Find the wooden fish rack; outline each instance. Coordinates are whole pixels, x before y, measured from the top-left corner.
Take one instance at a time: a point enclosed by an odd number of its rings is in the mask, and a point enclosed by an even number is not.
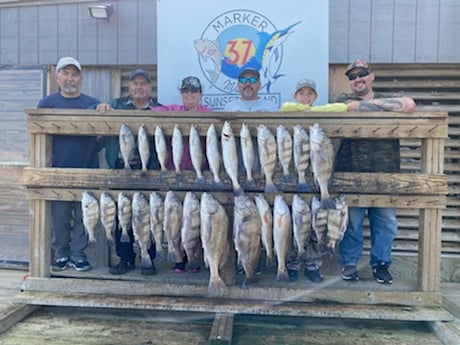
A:
[[[30,201],[30,277],[23,282],[23,293],[17,298],[20,303],[36,305],[85,306],[117,308],[178,310],[217,313],[210,340],[230,338],[233,315],[242,313],[268,315],[424,320],[451,320],[452,316],[441,307],[440,284],[441,249],[441,215],[446,206],[447,180],[443,172],[444,152],[444,141],[447,136],[448,116],[446,112],[384,113],[229,113],[221,112],[211,113],[177,112],[113,111],[103,114],[90,110],[52,109],[29,109],[26,128],[30,134],[30,166],[24,169],[22,179]],[[61,275],[52,275],[50,271],[51,257],[50,200],[81,200],[82,191],[89,190],[98,196],[105,190],[116,193],[122,190],[130,194],[136,191],[145,192],[175,190],[181,195],[187,191],[211,191],[221,203],[230,208],[234,199],[230,182],[222,168],[220,174],[226,184],[219,187],[213,186],[211,172],[203,172],[207,184],[196,183],[194,171],[183,172],[179,181],[174,172],[109,170],[105,169],[62,169],[49,167],[52,135],[76,135],[117,136],[121,125],[126,123],[135,133],[142,123],[152,136],[156,125],[161,125],[166,135],[171,135],[175,123],[180,126],[184,135],[188,133],[191,124],[195,124],[203,137],[212,122],[219,133],[225,120],[230,121],[236,137],[243,122],[248,124],[254,137],[258,124],[265,124],[275,133],[276,125],[283,124],[292,132],[293,125],[300,124],[306,127],[318,122],[332,138],[390,138],[421,139],[422,151],[421,173],[408,174],[368,173],[335,173],[331,182],[330,194],[346,194],[348,206],[373,206],[420,209],[417,282],[410,286],[381,286],[375,283],[352,284],[341,282],[339,278],[332,284],[319,286],[307,283],[282,283],[270,278],[249,289],[242,289],[235,276],[233,264],[226,267],[223,276],[229,288],[230,294],[222,298],[206,298],[207,274],[206,269],[194,276],[163,273],[160,267],[156,276],[145,278],[138,274],[115,277],[107,274],[107,245],[103,241],[96,249],[101,260],[92,271],[83,273],[67,271]],[[284,183],[275,175],[274,182],[288,201],[296,191],[295,184]],[[264,178],[255,173],[256,185],[246,190],[249,194],[263,192]],[[307,198],[317,193],[317,189],[304,194]],[[245,179],[242,171],[240,181]]]

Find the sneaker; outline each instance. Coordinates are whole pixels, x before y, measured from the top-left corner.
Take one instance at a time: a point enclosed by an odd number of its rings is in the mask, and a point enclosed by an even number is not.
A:
[[[324,281],[324,279],[323,275],[320,274],[319,269],[313,270],[311,270],[305,269],[304,275],[312,282],[316,283],[320,283]]]
[[[255,274],[257,275],[261,275],[262,273],[262,271],[260,265],[257,265],[256,269],[255,267]]]
[[[243,267],[237,267],[236,270],[236,274],[239,275],[243,275],[245,273]]]
[[[70,260],[69,262],[69,266],[73,267],[75,270],[80,271],[87,271],[91,269],[91,266],[87,260],[80,260],[76,261]]]
[[[342,279],[346,281],[358,281],[359,279],[358,271],[357,270],[356,266],[344,266],[346,267],[342,268]]]
[[[157,272],[155,267],[152,262],[152,266],[150,267],[141,267],[141,274],[144,275],[155,275]]]
[[[121,259],[119,263],[115,266],[110,268],[109,271],[110,274],[116,275],[120,275],[124,274],[129,271],[134,269],[135,268],[135,264],[132,262],[122,259]]]
[[[298,272],[297,270],[287,269],[290,281],[296,281],[298,278]]]
[[[185,261],[178,263],[176,262],[173,268],[173,271],[176,273],[183,273],[185,270],[186,262]]]
[[[69,259],[68,257],[63,257],[61,258],[57,258],[52,266],[52,271],[62,271],[68,269]]]
[[[382,262],[376,266],[372,268],[373,275],[376,281],[381,284],[392,284],[392,277],[388,270],[386,263]]]

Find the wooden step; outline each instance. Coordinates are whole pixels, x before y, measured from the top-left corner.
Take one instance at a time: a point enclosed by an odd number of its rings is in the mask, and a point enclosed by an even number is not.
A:
[[[127,295],[113,296],[93,294],[78,294],[35,292],[23,292],[18,300],[24,303],[46,306],[92,307],[107,308],[176,311],[236,314],[247,314],[281,316],[332,318],[345,318],[375,320],[437,321],[452,321],[455,317],[441,306],[419,306],[415,307],[392,305],[368,305],[325,303],[279,302],[270,301],[266,302],[250,300],[232,300],[220,298],[175,297],[157,296],[131,296]]]

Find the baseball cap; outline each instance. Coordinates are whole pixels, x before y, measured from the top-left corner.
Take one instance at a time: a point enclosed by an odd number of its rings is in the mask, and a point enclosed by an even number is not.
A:
[[[347,76],[349,72],[355,68],[362,68],[368,70],[370,70],[368,62],[365,60],[360,58],[355,60],[347,66],[347,68],[345,73]]]
[[[259,79],[260,79],[260,75],[259,71],[256,70],[252,68],[245,68],[239,73],[238,78],[238,79],[242,77],[247,73],[250,73],[254,75]]]
[[[317,93],[316,89],[316,85],[314,81],[307,78],[300,80],[297,84],[296,89],[296,93],[301,89],[305,87],[309,87],[310,88],[316,93]]]
[[[151,83],[152,79],[151,74],[147,71],[143,69],[136,69],[132,71],[129,78],[129,81],[132,81],[136,76],[140,75],[144,77],[147,81],[149,83]]]
[[[61,70],[70,65],[76,66],[75,67],[79,70],[77,71],[81,71],[81,66],[79,62],[75,59],[71,57],[62,57],[58,62],[56,66],[56,71],[57,71]]]
[[[194,76],[188,76],[182,80],[181,85],[179,89],[181,91],[188,90],[197,91],[201,92],[202,90],[201,82],[200,82],[199,78],[198,78]]]

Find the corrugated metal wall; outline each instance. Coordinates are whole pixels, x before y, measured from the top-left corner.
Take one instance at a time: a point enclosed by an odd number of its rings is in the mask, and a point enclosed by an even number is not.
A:
[[[73,55],[86,65],[156,65],[156,0],[108,0],[114,7],[114,16],[107,22],[90,18],[88,10],[88,1],[65,2],[58,4],[47,4],[33,5],[35,1],[24,1],[27,5],[4,7],[0,4],[0,64],[27,65],[38,64],[53,65],[59,57],[65,55]],[[456,0],[330,0],[330,63],[345,63],[357,57],[363,57],[375,63],[460,63],[460,42],[458,36],[460,29],[460,1]]]
[[[362,57],[376,63],[460,63],[460,1],[456,0],[330,0],[330,63],[342,63],[350,61],[357,57]]]

